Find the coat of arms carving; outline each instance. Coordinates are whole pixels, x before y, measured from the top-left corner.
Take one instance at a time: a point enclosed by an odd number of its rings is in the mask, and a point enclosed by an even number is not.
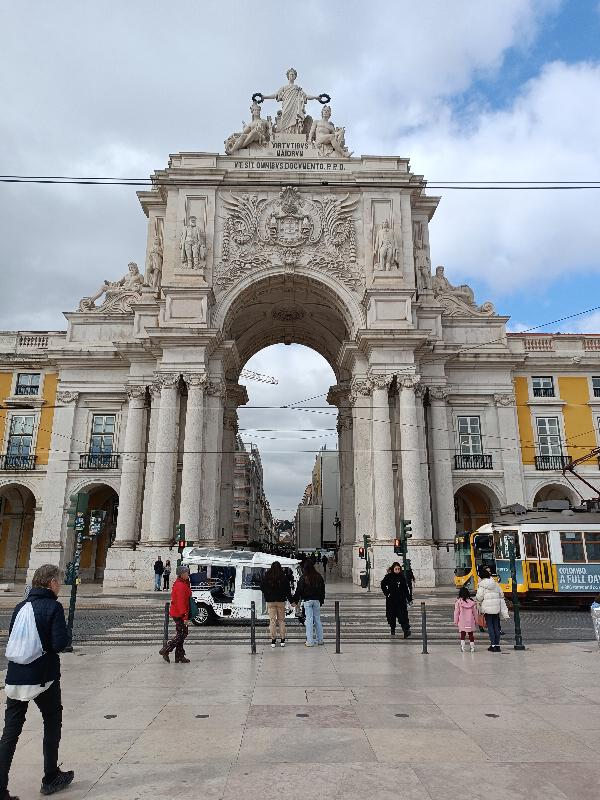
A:
[[[260,198],[255,194],[231,195],[223,201],[228,214],[224,223],[220,261],[216,264],[215,283],[219,289],[226,289],[245,274],[269,266],[283,266],[292,273],[297,266],[307,267],[330,274],[354,290],[363,283],[362,272],[357,266],[355,222],[351,215],[359,203],[359,197],[349,195],[312,198],[302,195],[296,187],[287,186],[282,189],[277,198]]]

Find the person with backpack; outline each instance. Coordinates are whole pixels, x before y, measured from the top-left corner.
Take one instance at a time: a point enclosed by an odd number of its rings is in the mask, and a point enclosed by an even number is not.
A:
[[[8,665],[5,681],[6,707],[4,728],[0,742],[0,800],[19,800],[8,793],[8,778],[17,743],[22,730],[29,704],[33,700],[42,714],[44,729],[43,743],[44,771],[40,791],[41,795],[50,795],[65,789],[73,781],[74,771],[61,771],[58,766],[58,754],[61,737],[62,719],[60,653],[71,644],[65,621],[63,606],[57,599],[62,581],[62,573],[57,565],[44,564],[34,572],[30,594],[15,607],[9,627],[10,634],[6,650]]]
[[[460,643],[461,651],[465,652],[465,641],[468,634],[471,652],[475,652],[474,637],[474,632],[478,626],[478,614],[476,605],[470,594],[469,589],[465,586],[460,588],[454,609],[454,622],[458,628],[460,636]]]
[[[485,616],[490,641],[489,652],[501,652],[500,644],[501,628],[501,619],[509,619],[509,614],[501,587],[494,579],[489,568],[485,567],[479,573],[481,577],[476,594],[476,600],[478,608]]]
[[[271,647],[276,648],[276,636],[278,627],[280,638],[280,646],[285,647],[286,630],[285,621],[285,602],[291,600],[290,582],[279,561],[274,561],[268,570],[266,570],[260,582],[260,587],[265,599],[269,618],[271,642]]]
[[[292,604],[297,605],[302,599],[305,613],[306,639],[305,646],[310,647],[314,646],[313,626],[316,632],[316,645],[323,645],[323,629],[320,616],[320,608],[325,602],[325,583],[322,577],[316,570],[312,560],[307,560],[303,566],[303,576],[299,579],[295,594],[292,598]]]
[[[395,636],[396,621],[400,622],[405,638],[409,638],[411,635],[407,604],[412,603],[412,594],[409,583],[406,579],[402,567],[399,562],[394,562],[381,582],[381,589],[386,598],[386,616],[392,636]]]

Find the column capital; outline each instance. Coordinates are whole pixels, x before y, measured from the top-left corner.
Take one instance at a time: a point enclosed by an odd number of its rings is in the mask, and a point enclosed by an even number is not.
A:
[[[493,399],[496,406],[510,407],[516,405],[515,395],[508,393],[499,393],[493,395]]]
[[[401,373],[396,376],[398,389],[400,391],[401,389],[410,390],[416,390],[420,383],[420,376],[415,374],[405,374]]]
[[[380,390],[388,389],[391,385],[395,376],[394,374],[376,373],[369,373],[369,380],[371,384],[373,389],[382,389]]]
[[[329,387],[329,388],[326,400],[330,405],[334,405],[340,408],[344,402],[349,400],[350,391],[349,387],[337,384]]]
[[[364,379],[353,378],[351,383],[349,396],[351,405],[354,405],[359,397],[367,397],[371,395],[371,385],[368,380]]]
[[[205,373],[197,373],[187,372],[183,374],[183,379],[188,387],[205,388],[207,384],[208,379]]]
[[[156,373],[155,377],[156,381],[161,389],[170,388],[176,388],[179,382],[180,375],[177,373]]]
[[[445,402],[450,394],[450,388],[445,385],[429,385],[428,387],[430,399],[433,401],[441,401]]]
[[[79,392],[59,388],[56,394],[56,398],[57,402],[63,405],[72,405],[76,404],[79,397]]]
[[[144,399],[146,394],[146,386],[136,385],[128,385],[126,388],[126,392],[129,402],[133,400],[137,400]]]

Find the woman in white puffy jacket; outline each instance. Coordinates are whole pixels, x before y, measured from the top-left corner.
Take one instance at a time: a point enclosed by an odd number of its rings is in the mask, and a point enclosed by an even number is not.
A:
[[[508,614],[502,590],[500,586],[491,576],[489,569],[481,570],[479,583],[476,596],[476,601],[480,612],[485,615],[491,645],[487,649],[492,652],[500,652],[500,617]]]

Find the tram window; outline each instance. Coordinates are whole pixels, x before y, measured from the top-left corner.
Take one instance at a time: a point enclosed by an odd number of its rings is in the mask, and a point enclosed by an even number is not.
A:
[[[508,544],[511,537],[514,543],[515,555],[515,559],[520,559],[521,557],[519,540],[517,535],[517,531],[507,531],[500,534],[496,550],[497,550],[497,557],[503,559],[509,559],[509,551]]]
[[[560,540],[563,558],[564,563],[585,563],[585,556],[582,532],[560,532]]]
[[[587,558],[588,562],[600,562],[600,532],[585,532],[585,543]]]
[[[538,557],[537,547],[536,540],[536,533],[524,533],[523,538],[524,538],[525,554],[526,558],[533,559],[537,559]],[[564,556],[564,549],[563,554]]]

